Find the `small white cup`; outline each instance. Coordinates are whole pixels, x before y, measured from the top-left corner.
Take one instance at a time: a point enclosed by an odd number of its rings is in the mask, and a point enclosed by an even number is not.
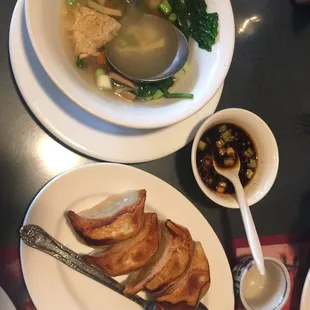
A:
[[[266,272],[265,276],[260,275],[254,262],[253,258],[249,256],[242,259],[240,261],[233,270],[234,286],[236,294],[240,297],[242,303],[246,310],[279,310],[283,308],[288,299],[290,291],[290,279],[288,271],[282,262],[277,259],[270,257],[264,257]]]
[[[234,195],[217,193],[208,188],[202,181],[198,171],[196,157],[198,145],[202,135],[209,129],[218,124],[225,123],[231,123],[245,130],[251,138],[256,148],[258,159],[258,167],[253,178],[244,189],[249,206],[253,205],[262,199],[269,191],[274,183],[277,175],[279,162],[279,155],[276,140],[272,132],[268,126],[263,120],[253,113],[243,109],[232,108],[219,111],[208,118],[201,126],[197,133],[192,146],[191,160],[193,172],[196,180],[199,186],[206,196],[219,205],[229,208],[240,208]]]

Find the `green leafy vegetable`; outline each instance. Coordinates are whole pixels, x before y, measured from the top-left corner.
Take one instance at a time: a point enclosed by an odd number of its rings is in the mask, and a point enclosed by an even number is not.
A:
[[[212,46],[215,44],[218,33],[218,27],[219,19],[217,13],[207,13],[207,6],[204,0],[170,0],[171,5],[178,18],[178,27],[184,34],[187,38],[190,36],[197,41],[199,47],[208,51],[212,51]]]
[[[215,44],[218,33],[218,23],[219,19],[217,13],[207,13],[207,6],[204,0],[192,0],[188,2],[189,5],[188,9],[190,13],[190,23],[191,25],[190,34],[197,42],[200,48],[205,49],[208,51],[212,51],[212,45]]]
[[[162,90],[163,92],[167,92],[171,86],[172,87],[174,85],[175,79],[172,77],[169,78],[164,80],[163,80],[157,83],[158,88]]]
[[[171,11],[172,13],[172,8],[168,0],[163,0],[161,4],[159,6],[160,11],[167,16],[170,15]]]
[[[188,22],[188,16],[186,4],[185,0],[170,0],[172,3],[173,10],[174,10],[177,16],[177,23],[179,28],[183,33],[187,39],[189,39],[190,31],[190,30]]]
[[[163,97],[164,95],[164,94],[159,88],[154,95],[150,97],[146,97],[145,99],[149,101],[156,100],[157,100]]]
[[[82,59],[78,57],[76,62],[76,66],[81,69],[84,68],[85,64],[85,61]]]
[[[152,98],[155,94],[159,88],[155,85],[149,84],[144,84],[146,85],[141,85],[138,91],[137,97],[142,98]]]
[[[165,95],[164,94],[162,90],[157,90],[153,97],[152,96],[152,100],[156,100],[161,98]]]
[[[194,95],[193,94],[185,93],[172,93],[166,92],[164,95],[165,98],[172,98],[189,99],[193,99],[194,97]]]
[[[145,84],[141,85],[138,91],[137,97],[148,100],[155,100],[159,99],[163,97],[168,98],[173,98],[190,99],[194,98],[194,95],[186,93],[170,93],[169,90],[174,84],[175,80],[172,77],[165,80],[155,83],[149,84]]]
[[[175,23],[177,19],[177,15],[175,13],[171,13],[168,18],[168,19],[171,23]]]

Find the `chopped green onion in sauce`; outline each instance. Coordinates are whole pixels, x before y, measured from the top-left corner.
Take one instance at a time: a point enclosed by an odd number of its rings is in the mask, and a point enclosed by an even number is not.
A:
[[[213,156],[219,166],[226,168],[232,167],[236,164],[237,158],[239,155],[241,168],[239,175],[243,188],[254,178],[258,165],[257,155],[254,144],[249,135],[241,128],[233,124],[227,124],[220,124],[211,128],[203,134],[199,142],[197,149],[196,161],[199,173],[202,180],[207,187],[219,194],[231,194],[235,192],[233,185],[230,181],[216,172],[213,165]]]

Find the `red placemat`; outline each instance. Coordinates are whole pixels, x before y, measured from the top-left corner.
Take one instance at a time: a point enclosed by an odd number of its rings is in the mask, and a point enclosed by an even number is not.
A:
[[[19,248],[13,247],[8,248],[0,249],[0,285],[5,291],[11,299],[17,310],[36,310],[29,296],[23,279],[20,262],[19,253]]]
[[[291,294],[288,302],[283,310],[299,310],[300,299],[304,282],[308,271],[310,267],[310,235],[308,239],[298,239],[282,235],[274,236],[260,237],[264,255],[274,257],[279,259],[285,264],[289,271],[292,285]],[[22,275],[19,256],[19,248],[11,248],[0,249],[0,285],[7,293],[13,302],[17,310],[36,310],[28,294]],[[250,251],[246,239],[234,239],[233,246],[235,261],[244,256],[249,255]],[[236,310],[241,310],[243,308],[237,298],[236,305]]]

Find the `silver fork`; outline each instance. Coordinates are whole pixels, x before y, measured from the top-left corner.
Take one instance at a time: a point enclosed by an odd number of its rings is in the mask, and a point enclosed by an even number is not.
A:
[[[85,262],[82,258],[82,256],[74,252],[56,240],[40,227],[36,225],[25,225],[20,230],[20,236],[24,243],[49,255],[60,261],[69,267],[102,284],[136,303],[146,310],[158,310],[156,300],[148,301],[137,295],[130,296],[126,296],[123,294],[124,286],[112,278],[106,275],[96,267]],[[197,310],[208,310],[201,302],[198,306]]]

